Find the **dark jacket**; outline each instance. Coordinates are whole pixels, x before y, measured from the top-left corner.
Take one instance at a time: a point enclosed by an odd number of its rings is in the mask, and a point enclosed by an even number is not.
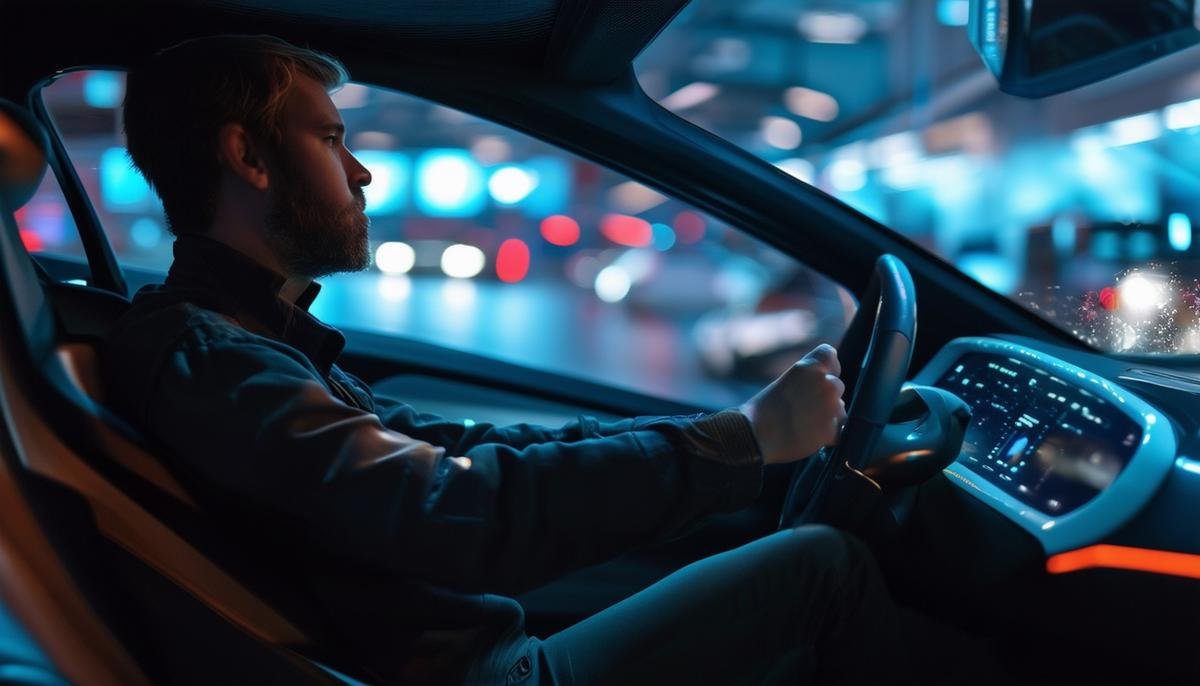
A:
[[[175,260],[164,285],[143,288],[108,340],[102,356],[103,379],[117,411],[165,448],[163,458],[206,509],[248,517],[246,531],[329,563],[344,590],[327,604],[367,614],[392,624],[385,633],[393,656],[415,668],[439,647],[429,632],[462,631],[477,650],[500,633],[520,628],[521,614],[516,602],[489,593],[514,594],[539,585],[563,573],[675,535],[710,514],[742,508],[753,500],[761,484],[761,460],[748,421],[738,412],[601,423],[585,416],[562,427],[466,425],[419,412],[397,401],[374,395],[368,385],[334,365],[345,337],[306,312],[320,287],[314,284],[293,305],[278,297],[284,279],[216,240],[186,235],[175,242]]]

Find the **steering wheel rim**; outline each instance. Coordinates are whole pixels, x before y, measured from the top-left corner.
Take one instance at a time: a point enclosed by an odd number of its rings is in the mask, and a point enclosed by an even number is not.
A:
[[[898,257],[885,253],[878,258],[855,320],[865,315],[870,302],[877,302],[874,320],[861,366],[851,394],[848,413],[837,443],[831,450],[823,451],[795,469],[780,518],[780,528],[815,522],[838,523],[854,512],[856,503],[830,503],[830,492],[838,482],[853,477],[866,466],[906,379],[916,332],[916,295],[910,271]],[[856,320],[847,333],[848,338],[860,329]],[[830,514],[834,506],[839,515]]]

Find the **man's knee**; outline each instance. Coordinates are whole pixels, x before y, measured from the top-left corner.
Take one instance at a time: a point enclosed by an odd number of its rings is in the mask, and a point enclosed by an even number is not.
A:
[[[817,524],[798,527],[787,531],[790,564],[798,575],[817,576],[822,584],[833,589],[851,590],[876,581],[878,570],[872,553],[864,543],[853,535],[826,525]]]

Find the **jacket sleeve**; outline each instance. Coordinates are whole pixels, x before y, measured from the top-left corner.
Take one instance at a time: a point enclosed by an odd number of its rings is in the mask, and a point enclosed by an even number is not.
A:
[[[366,385],[355,377],[350,377],[370,395],[377,414],[384,425],[391,429],[444,448],[451,454],[461,454],[478,445],[495,443],[519,449],[540,443],[559,442],[568,443],[594,438],[606,437],[643,429],[664,429],[664,422],[675,423],[685,435],[698,431],[710,434],[713,440],[700,442],[696,446],[705,457],[719,461],[738,461],[746,455],[760,452],[747,419],[731,411],[712,415],[697,414],[685,417],[641,417],[605,422],[584,415],[559,427],[552,427],[523,423],[501,426],[478,421],[469,425],[433,414],[420,412],[411,406],[391,398],[373,394]],[[710,448],[712,453],[704,453],[703,448]]]
[[[166,359],[153,391],[148,412],[156,435],[190,473],[213,492],[267,513],[272,521],[286,522],[278,533],[332,555],[464,590],[515,592],[535,586],[570,569],[601,561],[637,545],[664,539],[712,513],[737,509],[751,503],[761,485],[761,459],[754,448],[719,460],[709,458],[722,449],[714,428],[736,421],[727,414],[692,420],[673,418],[641,419],[608,436],[581,428],[524,434],[538,440],[490,441],[512,435],[492,427],[450,450],[390,428],[375,414],[350,406],[332,396],[311,364],[286,346],[253,336],[213,336],[195,328]]]

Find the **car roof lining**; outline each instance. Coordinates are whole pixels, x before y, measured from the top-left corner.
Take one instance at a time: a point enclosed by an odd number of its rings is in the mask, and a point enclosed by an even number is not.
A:
[[[608,83],[622,76],[632,61],[688,0],[548,0],[475,2],[471,0],[409,0],[405,2],[360,1],[352,4],[325,0],[309,0],[301,5],[283,0],[220,0],[203,4],[192,0],[135,0],[119,3],[96,3],[85,0],[11,0],[5,10],[22,15],[24,22],[0,22],[0,62],[7,66],[0,74],[0,94],[10,97],[57,70],[87,64],[126,65],[186,38],[225,32],[274,34],[293,42],[338,55],[354,73],[356,63],[386,60],[400,68],[438,67],[467,73],[579,85]],[[3,26],[37,25],[55,28],[30,41],[30,36],[8,35]]]

